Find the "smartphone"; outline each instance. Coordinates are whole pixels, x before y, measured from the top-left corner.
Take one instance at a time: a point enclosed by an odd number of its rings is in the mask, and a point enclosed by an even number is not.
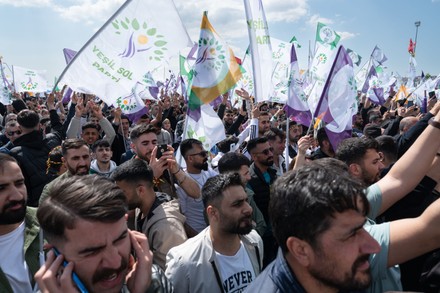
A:
[[[167,144],[161,144],[163,145],[159,145],[157,149],[156,158],[159,159],[163,154],[165,152],[169,149],[168,148]]]
[[[72,277],[73,281],[81,293],[88,293],[88,291],[84,285],[75,272],[72,272]],[[59,256],[60,254],[58,250],[54,247],[53,250],[56,256]],[[68,263],[66,260],[63,260],[63,267],[65,267],[69,264]]]

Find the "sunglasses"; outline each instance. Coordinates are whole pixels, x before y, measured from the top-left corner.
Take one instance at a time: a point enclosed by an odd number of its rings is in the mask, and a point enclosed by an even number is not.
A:
[[[203,157],[207,157],[208,153],[207,151],[201,151],[201,152],[193,154],[188,155],[190,156],[194,156],[198,155]]]
[[[21,135],[22,132],[19,130],[15,131],[11,131],[7,132],[8,136],[13,136],[14,134],[19,135]]]
[[[263,154],[267,156],[268,155],[271,153],[273,153],[274,149],[275,148],[271,147],[269,148],[264,150],[260,152],[256,152],[255,154]]]

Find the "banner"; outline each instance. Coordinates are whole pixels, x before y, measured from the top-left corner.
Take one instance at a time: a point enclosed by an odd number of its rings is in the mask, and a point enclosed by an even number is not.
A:
[[[15,90],[17,92],[46,92],[48,88],[46,76],[46,70],[36,70],[24,68],[22,67],[14,66],[12,67],[13,71]]]
[[[250,43],[250,52],[252,59],[252,69],[254,81],[254,90],[255,102],[267,101],[270,97],[270,95],[273,91],[272,72],[268,69],[273,67],[272,50],[269,31],[263,7],[262,0],[244,0],[244,4],[246,15],[246,19]]]
[[[270,96],[270,101],[284,104],[287,102],[290,76],[291,48],[295,44],[285,42],[271,37],[271,42],[273,50],[273,63],[272,76],[273,90]]]
[[[144,80],[144,75],[165,63],[170,57],[179,55],[179,50],[191,45],[190,39],[183,25],[172,0],[155,1],[151,0],[128,0],[81,49],[67,66],[60,78],[60,83],[64,83],[77,92],[94,94],[98,96],[109,105],[125,105],[131,111],[139,105],[130,105],[124,103],[134,102],[133,95],[143,90],[140,85]]]

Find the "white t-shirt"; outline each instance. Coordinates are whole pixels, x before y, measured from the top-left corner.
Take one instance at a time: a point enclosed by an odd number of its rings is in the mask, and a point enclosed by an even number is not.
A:
[[[0,236],[0,266],[14,292],[32,292],[30,272],[25,260],[24,251],[24,238],[25,224],[23,221],[18,228],[7,234]]]
[[[219,271],[222,284],[224,292],[230,293],[232,292],[236,293],[245,291],[245,289],[256,277],[251,261],[246,251],[242,242],[240,244],[240,248],[237,253],[233,256],[228,256],[215,252]]]
[[[184,190],[180,186],[176,185],[176,192],[178,196],[181,210],[186,217],[186,223],[192,228],[196,231],[199,232],[208,226],[203,215],[204,208],[203,202],[201,196],[197,199],[188,196]],[[188,175],[196,181],[201,189],[205,182],[211,177],[218,175],[213,169],[209,169],[206,171],[202,170],[200,174],[195,174],[189,173],[185,171]]]

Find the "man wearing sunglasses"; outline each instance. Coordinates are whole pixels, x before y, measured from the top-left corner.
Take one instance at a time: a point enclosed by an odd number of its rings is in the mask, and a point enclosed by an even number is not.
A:
[[[277,177],[277,171],[272,168],[274,161],[274,149],[270,145],[268,139],[265,136],[249,140],[247,148],[253,162],[250,167],[250,172],[251,178],[247,185],[255,194],[254,198],[258,207],[262,213],[266,223],[269,223],[268,207],[269,203],[271,187]],[[264,266],[270,263],[276,257],[277,247],[270,225],[267,225],[267,229],[263,235],[264,251],[264,257],[263,262]]]
[[[218,174],[210,168],[208,164],[208,152],[204,150],[201,142],[196,139],[187,139],[181,142],[180,149],[181,153],[186,163],[186,173],[199,184],[201,189],[208,179]],[[187,218],[187,223],[194,231],[187,236],[194,236],[205,228],[206,228],[207,224],[205,220],[203,212],[204,208],[201,196],[195,199],[195,198],[188,196],[184,190],[180,188],[177,188],[177,192],[182,212]]]
[[[13,120],[8,122],[5,127],[5,131],[4,133],[9,142],[0,148],[0,152],[4,153],[9,154],[11,149],[14,147],[14,142],[17,138],[21,136],[22,133],[17,122]]]

